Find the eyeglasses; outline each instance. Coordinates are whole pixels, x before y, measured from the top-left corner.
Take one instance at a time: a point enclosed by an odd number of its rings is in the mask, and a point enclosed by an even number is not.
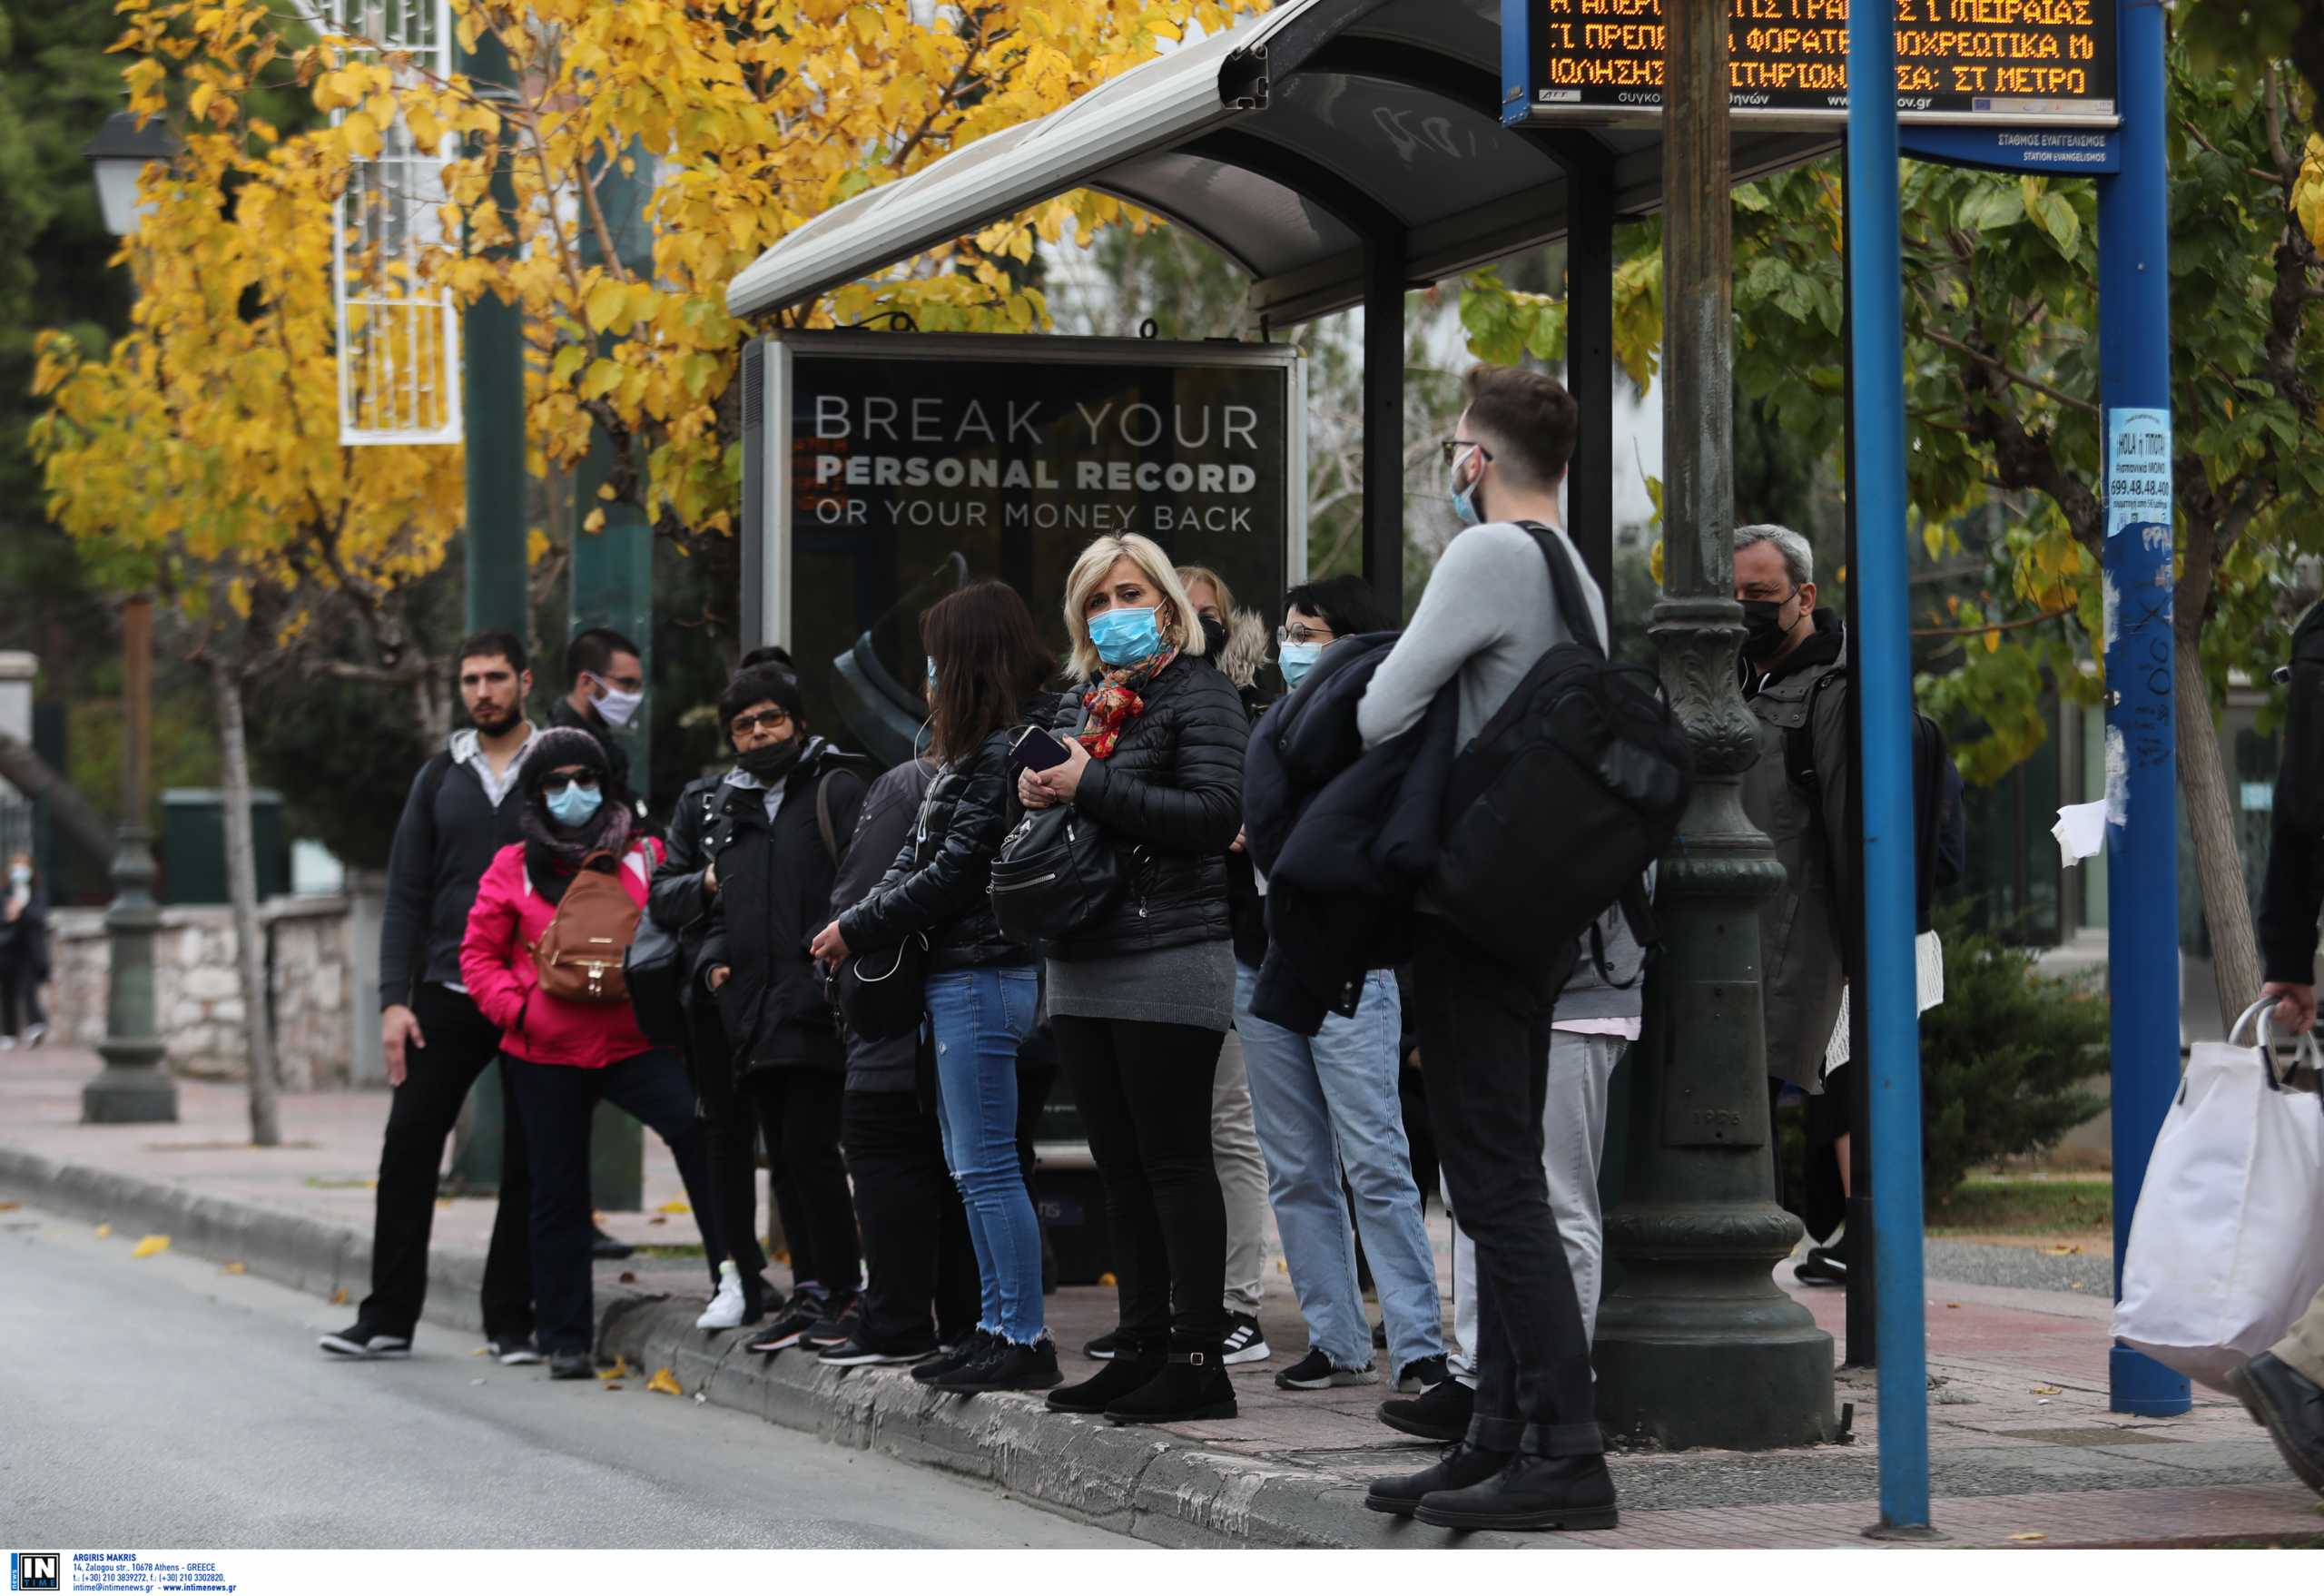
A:
[[[572,774],[552,774],[543,779],[542,789],[545,795],[553,798],[563,793],[569,785],[585,792],[595,792],[599,784],[597,775],[585,772]]]
[[[1441,441],[1440,446],[1443,464],[1449,468],[1453,465],[1462,450],[1469,448],[1475,448],[1489,464],[1495,458],[1490,449],[1473,440],[1456,438],[1447,438]]]
[[[755,714],[737,717],[730,725],[730,733],[737,743],[745,735],[755,730],[772,734],[780,732],[792,724],[792,715],[779,710],[770,710]]]
[[[1330,631],[1312,628],[1302,624],[1295,626],[1279,626],[1275,630],[1275,639],[1278,645],[1292,644],[1330,643],[1335,639],[1335,634]]]

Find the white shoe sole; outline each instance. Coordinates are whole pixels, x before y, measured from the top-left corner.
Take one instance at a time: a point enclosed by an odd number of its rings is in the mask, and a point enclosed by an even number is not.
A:
[[[1314,1390],[1375,1384],[1380,1383],[1380,1377],[1375,1371],[1352,1371],[1334,1369],[1327,1376],[1317,1379],[1288,1380],[1278,1378],[1277,1384],[1283,1388],[1299,1390]]]
[[[730,1308],[723,1309],[716,1305],[697,1318],[694,1327],[704,1330],[728,1330],[739,1328],[743,1322],[743,1305],[738,1302]]]
[[[827,1355],[819,1356],[817,1363],[833,1367],[882,1366],[921,1364],[939,1355],[932,1350],[915,1354],[886,1354],[864,1353],[835,1357]]]
[[[409,1355],[410,1348],[409,1342],[394,1344],[383,1346],[376,1343],[366,1345],[332,1335],[319,1338],[319,1346],[327,1353],[354,1360],[378,1360],[405,1358]]]
[[[1270,1346],[1263,1338],[1238,1351],[1228,1351],[1222,1355],[1222,1364],[1231,1366],[1265,1361],[1273,1355]]]
[[[536,1365],[545,1362],[543,1356],[537,1349],[520,1349],[496,1355],[496,1361],[503,1366]]]

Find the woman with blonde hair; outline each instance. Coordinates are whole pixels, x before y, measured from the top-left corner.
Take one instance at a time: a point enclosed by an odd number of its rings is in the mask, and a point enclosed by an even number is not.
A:
[[[1101,537],[1083,552],[1068,578],[1064,615],[1077,683],[1049,728],[1067,751],[1063,764],[1019,776],[1019,799],[1030,810],[1070,804],[1101,827],[1118,853],[1125,891],[1105,915],[1048,951],[1048,1002],[1058,1046],[1108,1195],[1120,1311],[1116,1355],[1095,1378],[1049,1394],[1053,1408],[1153,1423],[1235,1416],[1235,1393],[1223,1366],[1226,1218],[1210,1144],[1214,1083],[1224,1036],[1233,1020],[1235,976],[1224,860],[1240,828],[1242,762],[1248,724],[1236,688],[1203,658],[1208,645],[1185,587],[1164,552],[1147,537]]]

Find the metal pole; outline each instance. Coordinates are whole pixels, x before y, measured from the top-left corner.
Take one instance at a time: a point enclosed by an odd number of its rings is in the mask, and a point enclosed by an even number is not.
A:
[[[1870,1184],[1872,1143],[1871,1094],[1866,1084],[1872,1050],[1866,1006],[1850,1003],[1850,1080],[1849,1185],[1845,1217],[1847,1269],[1845,1333],[1845,1366],[1870,1369],[1877,1365],[1876,1271],[1874,1195]],[[1853,296],[1853,188],[1844,161],[1842,187],[1843,212],[1845,465],[1846,621],[1850,637],[1860,635],[1861,583],[1856,580],[1859,528],[1855,422],[1856,386]],[[1861,913],[1850,917],[1847,968],[1853,972],[1864,969],[1864,922]],[[1849,837],[1864,835],[1862,783],[1849,783],[1846,822]],[[1862,771],[1861,716],[1851,716],[1848,724],[1850,769]]]
[[[1743,812],[1740,782],[1757,756],[1758,724],[1739,693],[1740,610],[1732,595],[1732,272],[1728,28],[1723,7],[1676,5],[1665,9],[1665,593],[1649,626],[1666,686],[1695,749],[1696,782],[1677,845],[1659,863],[1658,906],[1667,952],[1649,974],[1644,1033],[1633,1055],[1625,1201],[1607,1219],[1608,1249],[1624,1273],[1601,1312],[1595,1350],[1601,1422],[1613,1435],[1649,1437],[1668,1447],[1768,1448],[1827,1440],[1832,1420],[1833,1345],[1809,1312],[1774,1285],[1772,1270],[1797,1241],[1799,1224],[1774,1204],[1758,911],[1782,882],[1771,845]]]
[[[1403,588],[1405,317],[1404,241],[1400,234],[1366,241],[1364,350],[1362,541],[1364,575],[1392,615],[1402,616]]]
[[[2180,1079],[2179,972],[2171,423],[2164,16],[2156,0],[2120,0],[2121,171],[2098,179],[2100,341],[2110,503],[2102,572],[2115,627],[2105,642],[2112,1146],[2115,1288],[2149,1156]],[[2191,1405],[2189,1381],[2143,1355],[2117,1345],[2109,1355],[2112,1411],[2154,1415],[2183,1414]]]
[[[142,594],[125,602],[123,619],[124,746],[116,853],[111,868],[116,892],[104,916],[109,954],[106,1036],[97,1048],[105,1068],[84,1088],[84,1123],[174,1123],[179,1118],[175,1085],[163,1067],[165,1045],[159,1034],[153,950],[161,918],[152,891],[157,873],[147,816],[150,772],[153,599]]]
[[[1847,161],[1855,423],[1856,564],[1848,575],[1865,626],[1852,635],[1862,754],[1865,961],[1854,1000],[1866,1010],[1871,1057],[1857,1061],[1878,1157],[1872,1170],[1881,1225],[1875,1240],[1878,1345],[1878,1453],[1882,1532],[1926,1532],[1929,1504],[1922,1240],[1920,1079],[1914,943],[1916,926],[1903,355],[1895,18],[1885,7],[1857,5],[1849,15]]]

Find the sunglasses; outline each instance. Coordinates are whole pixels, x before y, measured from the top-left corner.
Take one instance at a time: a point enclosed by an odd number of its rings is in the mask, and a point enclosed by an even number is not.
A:
[[[743,736],[755,730],[770,733],[779,732],[792,724],[792,716],[785,712],[773,710],[739,717],[731,724],[730,733],[737,742]]]
[[[1488,464],[1495,458],[1491,450],[1474,440],[1445,438],[1440,444],[1443,463],[1447,468],[1453,465],[1462,449],[1476,448]]]
[[[585,792],[596,791],[599,784],[597,776],[588,773],[580,773],[573,775],[553,774],[544,779],[542,788],[544,794],[552,798],[561,794],[570,786]]]

